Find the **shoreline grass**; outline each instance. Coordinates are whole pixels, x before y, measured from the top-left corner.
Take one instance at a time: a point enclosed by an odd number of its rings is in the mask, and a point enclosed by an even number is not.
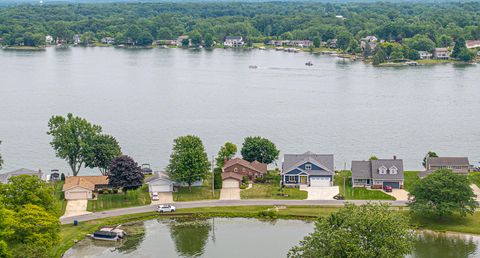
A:
[[[169,218],[181,216],[186,216],[196,218],[223,217],[232,218],[283,219],[314,220],[319,217],[325,217],[341,208],[339,207],[311,206],[287,206],[283,207],[265,206],[229,206],[225,207],[207,207],[178,209],[177,213],[161,215],[155,212],[150,212],[120,216],[81,222],[76,226],[69,224],[61,226],[60,241],[52,251],[50,257],[60,257],[77,242],[83,239],[87,234],[91,234],[100,227],[108,225],[116,225],[159,218]],[[458,217],[453,217],[449,219],[439,220],[410,216],[403,207],[391,207],[397,212],[403,213],[410,218],[411,227],[417,230],[430,230],[440,232],[451,232],[471,234],[480,234],[480,212],[473,213],[475,214],[464,218]],[[268,210],[274,210],[275,217],[266,217],[261,213]]]

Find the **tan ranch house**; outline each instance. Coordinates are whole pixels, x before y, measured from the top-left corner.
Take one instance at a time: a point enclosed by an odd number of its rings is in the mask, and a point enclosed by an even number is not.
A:
[[[470,166],[469,161],[467,157],[427,157],[426,162],[426,170],[420,173],[419,177],[424,177],[432,173],[437,170],[442,169],[449,169],[456,173],[466,175],[470,172]]]
[[[109,183],[107,176],[72,176],[66,178],[62,191],[64,192],[65,198],[67,200],[84,200],[93,199],[93,193],[98,190],[110,188]]]

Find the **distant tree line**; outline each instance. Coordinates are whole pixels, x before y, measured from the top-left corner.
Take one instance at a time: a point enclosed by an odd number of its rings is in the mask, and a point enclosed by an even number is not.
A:
[[[4,44],[34,46],[44,44],[46,34],[72,43],[74,35],[80,35],[83,42],[93,43],[107,37],[113,37],[117,43],[131,43],[141,45],[149,45],[156,39],[174,39],[181,35],[189,35],[193,44],[212,45],[214,41],[220,42],[228,35],[242,35],[247,43],[256,42],[266,42],[272,39],[310,39],[317,45],[322,41],[338,38],[338,48],[348,51],[359,51],[357,40],[370,34],[387,41],[404,42],[402,46],[415,51],[400,50],[393,51],[394,57],[415,57],[415,52],[422,50],[428,51],[436,47],[449,47],[457,40],[480,39],[480,2],[458,3],[386,3],[382,2],[366,3],[273,2],[265,3],[210,3],[132,3],[23,5],[0,8],[0,36]]]

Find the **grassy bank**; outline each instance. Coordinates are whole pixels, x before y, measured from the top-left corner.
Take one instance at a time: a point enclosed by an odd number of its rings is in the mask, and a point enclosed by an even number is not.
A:
[[[68,225],[62,225],[61,229],[60,240],[56,248],[52,250],[51,257],[60,257],[78,241],[84,238],[86,234],[92,233],[99,228],[103,226],[124,224],[130,222],[154,219],[159,217],[180,216],[188,216],[204,218],[209,217],[225,217],[266,218],[263,213],[268,210],[273,210],[274,218],[283,219],[295,219],[312,220],[318,217],[324,217],[338,210],[338,207],[302,206],[288,206],[284,207],[262,206],[236,206],[232,207],[211,207],[180,209],[175,213],[163,215],[153,212],[142,213],[115,217],[84,222],[80,222],[78,226]],[[415,229],[425,229],[437,231],[446,231],[475,234],[480,234],[480,211],[471,216],[464,218],[456,217],[444,220],[438,220],[413,217],[410,218],[411,224]],[[397,212],[401,212],[409,216],[407,212],[404,208],[394,208]]]
[[[470,173],[469,173],[468,177],[470,182],[473,184],[478,185],[476,186],[480,187],[480,172],[472,172]]]
[[[241,199],[301,199],[306,199],[308,194],[306,191],[303,191],[296,188],[284,188],[280,190],[279,186],[272,184],[266,184],[256,183],[252,185],[252,188],[241,191]]]
[[[417,175],[421,172],[417,171],[404,171],[404,189],[409,192],[410,192],[413,186],[416,182],[420,180],[419,176]]]
[[[25,51],[42,51],[46,50],[45,46],[34,47],[32,46],[6,46],[2,49],[7,50]]]
[[[352,187],[351,176],[351,171],[342,171],[336,174],[334,178],[334,185],[339,186],[340,193],[344,196],[346,200],[395,200],[394,197],[387,194],[380,190],[371,190],[364,188],[359,187],[355,188]]]
[[[151,203],[151,199],[148,190],[148,186],[145,185],[140,188],[136,190],[131,190],[126,193],[118,193],[98,194],[97,199],[95,200],[89,200],[87,206],[87,211],[100,211],[112,209],[122,208],[147,205]]]
[[[65,213],[67,202],[64,198],[64,194],[62,190],[64,183],[64,181],[58,181],[56,182],[52,182],[52,184],[54,191],[54,200],[56,204],[57,210],[57,214],[58,216],[62,216]]]
[[[215,199],[219,199],[220,195],[220,191],[221,190],[217,189],[214,191],[214,195],[212,195],[212,191],[211,187],[200,186],[198,187],[192,187],[191,190],[187,187],[182,187],[178,189],[179,190],[173,193],[173,200],[176,202],[191,201],[206,200]]]

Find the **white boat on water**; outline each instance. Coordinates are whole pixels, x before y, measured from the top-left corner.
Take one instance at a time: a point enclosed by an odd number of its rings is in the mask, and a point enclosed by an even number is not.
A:
[[[313,63],[310,61],[309,61],[304,64],[307,66],[313,66]]]
[[[93,239],[100,240],[113,241],[117,241],[124,238],[126,235],[125,231],[119,228],[119,226],[114,228],[106,227],[96,231],[94,233],[90,235]]]

